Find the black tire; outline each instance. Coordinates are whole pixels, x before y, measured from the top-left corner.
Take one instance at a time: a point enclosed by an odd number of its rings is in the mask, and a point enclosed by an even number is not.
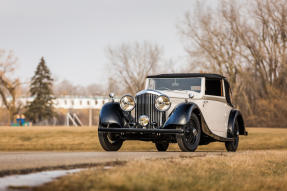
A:
[[[168,142],[162,142],[164,141],[160,142],[156,142],[155,145],[158,151],[164,152],[162,151],[167,151],[169,144]]]
[[[176,135],[177,142],[181,151],[186,152],[194,152],[197,148],[199,144],[201,135],[201,129],[199,120],[196,114],[192,113],[191,115],[190,122],[183,128],[185,128],[185,132],[183,135],[177,134],[179,135]]]
[[[99,141],[102,147],[105,151],[118,151],[121,147],[123,143],[123,140],[121,140],[118,134],[113,133],[103,132],[99,131],[98,134]]]
[[[229,141],[225,142],[225,146],[227,151],[230,152],[236,152],[237,149],[239,144],[239,125],[237,120],[236,118],[235,125],[234,131],[232,136],[231,134],[231,138],[233,138],[233,141]]]

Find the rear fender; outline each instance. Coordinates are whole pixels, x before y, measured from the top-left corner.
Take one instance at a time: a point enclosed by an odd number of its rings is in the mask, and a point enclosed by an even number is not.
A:
[[[238,121],[239,129],[239,134],[242,135],[248,135],[247,130],[246,132],[244,121],[242,115],[239,110],[231,110],[229,117],[228,124],[228,131],[231,132],[227,134],[229,134],[234,132],[235,124],[236,120]]]

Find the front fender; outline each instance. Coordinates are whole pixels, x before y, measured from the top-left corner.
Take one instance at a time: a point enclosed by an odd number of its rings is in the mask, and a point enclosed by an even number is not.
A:
[[[119,126],[122,127],[124,126],[124,116],[123,112],[120,107],[119,103],[115,102],[111,102],[104,104],[104,105],[101,110],[99,116],[99,125],[102,126],[106,126],[110,124],[114,124]]]
[[[198,108],[198,106],[194,103],[182,103],[176,106],[176,107],[171,114],[163,126],[163,128],[167,128],[168,126],[185,125],[189,122],[191,115],[194,110]]]

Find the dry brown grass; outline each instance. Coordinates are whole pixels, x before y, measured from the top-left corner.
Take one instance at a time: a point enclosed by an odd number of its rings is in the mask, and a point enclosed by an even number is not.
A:
[[[97,131],[96,127],[47,127],[0,127],[0,150],[5,151],[9,151],[38,150],[98,150],[99,148],[97,137]]]
[[[102,151],[102,149],[98,142],[97,127],[0,127],[0,151],[29,151],[33,150],[60,151]],[[249,150],[272,149],[287,149],[287,129],[271,128],[248,128],[249,136],[246,137],[242,136],[240,140],[239,150]],[[156,151],[154,144],[150,142],[132,141],[126,141],[120,151]],[[198,150],[225,150],[224,143],[213,143],[205,146],[200,146]],[[179,151],[177,144],[171,144],[169,150],[170,151]]]
[[[140,190],[144,191],[157,190],[161,191],[168,190],[175,190],[186,191],[190,190],[207,191],[205,190],[214,191],[218,190],[227,191],[257,191],[286,190],[287,186],[287,151],[247,151],[235,153],[227,153],[223,155],[213,155],[204,157],[188,158],[182,158],[132,161],[123,166],[117,166],[107,170],[102,168],[85,170],[79,173],[67,176],[50,183],[34,189],[35,190],[52,190],[63,191],[67,190],[72,191],[99,190],[103,191],[108,190]]]

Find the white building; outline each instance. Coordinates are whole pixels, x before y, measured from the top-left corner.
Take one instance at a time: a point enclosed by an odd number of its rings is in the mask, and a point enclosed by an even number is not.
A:
[[[55,108],[68,109],[101,109],[104,104],[110,101],[111,101],[110,98],[98,96],[99,97],[91,97],[71,96],[60,96],[53,100],[54,106]],[[17,103],[20,104],[25,105],[29,102],[33,101],[33,97],[20,97],[22,98],[18,98]],[[1,101],[0,103],[3,108],[3,104]]]

